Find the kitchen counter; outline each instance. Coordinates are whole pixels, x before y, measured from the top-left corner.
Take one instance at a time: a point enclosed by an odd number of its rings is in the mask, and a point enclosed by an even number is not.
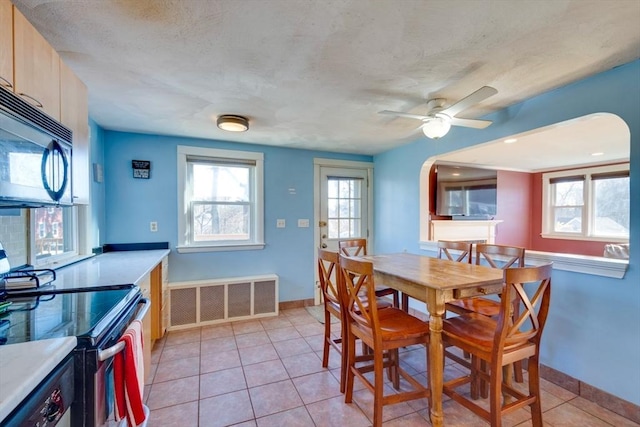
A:
[[[0,346],[0,420],[4,419],[17,406],[76,346],[76,337],[64,337],[17,344]]]
[[[158,249],[155,250],[121,251],[107,252],[93,257],[61,268],[56,270],[56,279],[53,283],[54,289],[67,289],[85,287],[107,287],[116,285],[129,284],[138,285],[140,280],[147,274],[171,252],[167,249]]]

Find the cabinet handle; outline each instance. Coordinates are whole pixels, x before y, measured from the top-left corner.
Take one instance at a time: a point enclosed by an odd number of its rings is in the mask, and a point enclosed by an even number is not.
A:
[[[37,99],[27,94],[23,93],[18,93],[18,95],[24,98],[27,98],[33,101],[35,101],[30,103],[39,108],[43,108],[43,104]]]
[[[13,86],[10,81],[9,81],[1,76],[0,77],[0,85],[7,88],[13,88]]]

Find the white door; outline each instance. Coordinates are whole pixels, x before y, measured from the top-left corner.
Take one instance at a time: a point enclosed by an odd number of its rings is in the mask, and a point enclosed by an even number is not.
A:
[[[320,166],[317,185],[318,207],[316,229],[318,236],[316,240],[319,246],[334,251],[338,251],[338,241],[351,238],[368,238],[367,242],[370,246],[372,237],[369,228],[369,222],[371,217],[370,192],[371,168],[365,167],[360,168]],[[320,302],[319,288],[316,293],[316,303]]]

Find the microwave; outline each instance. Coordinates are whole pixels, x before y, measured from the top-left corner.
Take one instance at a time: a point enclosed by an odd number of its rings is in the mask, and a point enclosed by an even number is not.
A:
[[[72,131],[11,92],[0,87],[0,208],[19,208],[53,206],[71,206],[73,202],[71,177],[72,159]]]

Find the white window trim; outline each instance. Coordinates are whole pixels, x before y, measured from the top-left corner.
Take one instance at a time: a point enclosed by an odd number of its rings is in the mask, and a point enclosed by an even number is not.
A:
[[[631,167],[629,163],[620,164],[590,168],[576,169],[547,173],[542,174],[542,230],[541,237],[549,239],[577,240],[584,241],[597,241],[617,243],[626,243],[630,240],[627,238],[590,235],[591,223],[593,220],[591,213],[593,212],[591,181],[590,177],[592,174],[627,170]],[[577,175],[585,175],[584,190],[583,220],[588,221],[587,234],[569,233],[562,233],[553,231],[553,218],[550,186],[549,181],[554,178],[569,176],[574,176]]]
[[[265,245],[264,238],[264,154],[260,152],[251,152],[188,146],[177,146],[177,176],[178,184],[177,188],[178,224],[178,239],[177,252],[184,253],[221,251],[253,250],[263,249]],[[188,242],[187,214],[187,207],[185,199],[185,194],[187,171],[187,156],[196,156],[251,160],[256,162],[254,179],[255,203],[255,210],[252,225],[255,229],[255,236],[253,241],[244,243],[232,243],[226,242],[219,244],[212,244],[208,242],[204,244],[194,244]]]

